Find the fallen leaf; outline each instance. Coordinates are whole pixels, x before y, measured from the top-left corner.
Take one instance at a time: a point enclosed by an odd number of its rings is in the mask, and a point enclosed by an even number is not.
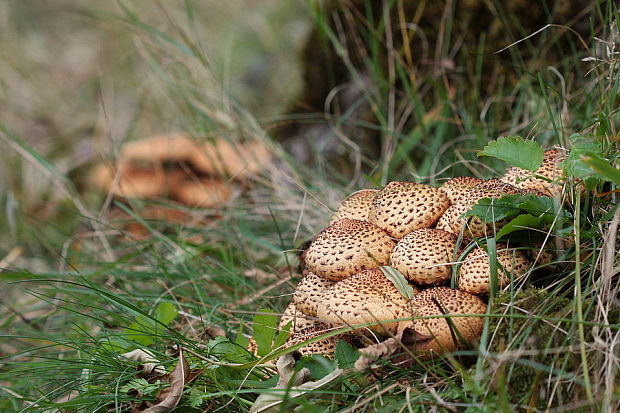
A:
[[[161,362],[155,358],[155,357],[151,351],[143,349],[138,349],[122,354],[121,356],[134,361],[145,362],[141,366],[141,372],[143,376],[155,375],[160,376],[166,373],[165,369],[161,366]]]
[[[164,413],[171,412],[178,404],[182,396],[185,384],[186,383],[190,373],[189,365],[181,349],[179,352],[179,357],[177,365],[169,376],[170,386],[159,393],[157,397],[157,404],[150,407],[145,410],[139,410],[140,413]]]

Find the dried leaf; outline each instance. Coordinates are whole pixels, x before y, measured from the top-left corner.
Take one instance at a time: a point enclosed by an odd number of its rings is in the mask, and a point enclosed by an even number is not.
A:
[[[160,361],[156,359],[152,352],[148,350],[142,349],[138,349],[122,354],[121,356],[134,361],[144,362],[141,372],[143,376],[155,375],[158,376],[164,375],[166,372],[164,368],[160,365]]]
[[[310,374],[309,370],[305,368],[295,374],[295,360],[289,353],[278,360],[277,365],[280,376],[280,380],[274,390],[288,388],[288,392],[278,391],[271,392],[261,394],[251,408],[249,413],[275,413],[281,411],[281,405],[284,401],[300,397],[306,394],[311,393],[316,389],[326,386],[343,374],[344,370],[337,368],[319,380],[315,381],[306,381]]]
[[[184,387],[190,372],[188,363],[182,351],[180,349],[178,362],[175,368],[169,376],[170,386],[159,393],[157,397],[157,404],[138,412],[145,413],[167,413],[172,411],[178,404],[182,396]]]
[[[361,356],[356,362],[354,368],[359,371],[366,369],[372,366],[377,360],[390,358],[390,362],[399,365],[408,365],[413,359],[410,352],[403,352],[395,357],[391,357],[400,349],[406,348],[413,352],[424,351],[427,345],[432,341],[434,337],[420,333],[410,327],[406,327],[394,337],[389,338],[379,343],[371,345],[359,350]]]

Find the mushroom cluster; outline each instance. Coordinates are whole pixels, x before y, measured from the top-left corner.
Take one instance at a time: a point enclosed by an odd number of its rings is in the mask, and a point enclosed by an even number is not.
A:
[[[302,277],[280,322],[280,328],[290,325],[289,346],[324,334],[331,329],[347,328],[348,332],[319,340],[299,350],[301,354],[320,353],[329,356],[333,353],[338,340],[342,338],[370,349],[383,339],[402,338],[405,331],[414,331],[417,339],[409,349],[425,357],[453,351],[477,340],[482,332],[486,303],[492,277],[491,260],[484,245],[484,238],[491,236],[505,223],[501,221],[488,223],[476,217],[467,219],[462,216],[482,198],[499,198],[508,194],[552,195],[558,193],[560,173],[557,165],[564,155],[559,149],[545,152],[544,164],[534,173],[512,167],[501,179],[484,180],[468,177],[452,178],[439,187],[409,182],[391,182],[379,190],[367,189],[353,193],[338,208],[327,227],[320,232],[301,255]],[[495,258],[498,288],[503,288],[527,275],[532,266],[529,256],[521,249],[507,244],[497,244]],[[448,287],[453,277],[456,288]],[[400,281],[394,279],[395,272]]]
[[[190,207],[213,208],[224,205],[249,179],[264,169],[270,158],[270,154],[267,147],[258,142],[234,143],[223,139],[197,140],[181,132],[163,135],[157,135],[126,143],[121,149],[117,161],[97,164],[89,176],[93,187],[103,190],[118,198],[159,199],[171,200]],[[141,214],[145,219],[155,219],[162,217],[169,222],[182,222],[186,217],[178,209],[152,204],[145,207]]]

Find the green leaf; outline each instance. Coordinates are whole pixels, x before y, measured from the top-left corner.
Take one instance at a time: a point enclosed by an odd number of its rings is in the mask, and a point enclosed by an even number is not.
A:
[[[483,150],[478,153],[478,156],[488,156],[497,158],[507,162],[511,165],[534,172],[539,168],[542,163],[544,155],[543,148],[537,143],[533,141],[529,141],[517,136],[506,136],[490,142]]]
[[[270,310],[266,309],[262,309],[259,314],[256,315],[253,320],[253,326],[254,338],[257,343],[259,356],[265,356],[271,351],[274,338],[276,333],[276,329],[278,321],[278,317]]]
[[[167,302],[161,302],[156,308],[154,314],[154,318],[164,325],[168,326],[176,317],[179,314],[174,304]]]
[[[290,336],[290,330],[292,327],[292,321],[289,321],[283,328],[276,336],[274,340],[273,347],[274,349],[283,346],[286,342]]]
[[[340,340],[337,344],[335,352],[335,357],[337,361],[339,368],[343,369],[352,368],[360,355],[359,350],[352,346],[344,340]]]
[[[548,219],[553,220],[556,215],[554,201],[552,198],[544,196],[537,196],[533,194],[518,195],[512,194],[510,195],[505,195],[500,198],[483,198],[468,211],[464,215],[464,217],[477,216],[481,218],[486,222],[496,222],[505,218],[518,215],[525,212],[537,216],[544,216]],[[561,211],[562,215],[566,215],[565,211]]]
[[[390,266],[381,266],[380,268],[383,273],[394,285],[397,289],[404,297],[408,299],[412,299],[414,295],[414,290],[408,282],[404,275],[394,268]]]
[[[545,225],[550,223],[549,220],[542,216],[537,217],[533,215],[529,214],[523,214],[516,217],[509,222],[505,225],[497,232],[496,237],[499,239],[506,235],[516,231],[520,231],[525,230],[529,228],[534,229],[543,228]]]
[[[612,165],[607,160],[593,156],[589,156],[585,155],[580,158],[584,162],[606,180],[612,182],[617,185],[620,185],[620,170]]]
[[[208,341],[207,346],[210,355],[214,356],[223,361],[231,363],[246,363],[254,360],[254,357],[244,348],[235,343],[232,342],[227,338],[222,335]]]

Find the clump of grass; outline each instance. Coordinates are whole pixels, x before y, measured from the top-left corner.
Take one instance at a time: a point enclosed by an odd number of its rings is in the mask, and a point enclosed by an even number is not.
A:
[[[66,210],[89,228],[77,242],[67,241],[65,250],[50,242],[46,266],[41,272],[28,265],[14,266],[0,274],[5,285],[21,297],[0,321],[5,341],[0,366],[0,409],[11,411],[119,411],[144,408],[167,386],[165,381],[141,371],[143,363],[124,356],[134,349],[146,350],[170,373],[183,353],[188,361],[189,372],[178,406],[186,411],[247,411],[260,394],[276,394],[277,377],[269,360],[294,349],[280,351],[274,325],[294,286],[297,259],[290,252],[325,223],[331,207],[351,188],[399,178],[433,181],[454,174],[491,175],[493,171],[482,170],[473,156],[486,140],[501,134],[534,135],[541,144],[562,144],[575,152],[559,205],[571,212],[574,241],[554,267],[542,267],[530,277],[531,286],[498,295],[491,304],[486,330],[479,347],[405,369],[389,366],[379,372],[354,372],[346,362],[353,355],[348,349],[335,362],[318,357],[300,361],[317,381],[339,367],[345,369],[328,384],[295,399],[284,398],[284,409],[300,406],[305,411],[427,411],[431,409],[485,411],[564,409],[613,409],[618,407],[618,281],[618,185],[612,168],[617,168],[617,40],[616,11],[611,1],[596,7],[602,18],[592,48],[591,70],[585,75],[568,78],[569,69],[549,70],[535,76],[526,71],[510,90],[499,87],[487,103],[461,92],[454,95],[440,82],[429,92],[421,78],[414,82],[408,74],[409,64],[391,53],[393,71],[384,73],[377,54],[367,56],[378,89],[361,97],[375,109],[378,123],[364,126],[382,132],[381,161],[360,154],[359,166],[348,175],[332,164],[321,162],[307,169],[272,143],[261,122],[223,91],[200,44],[204,39],[176,21],[169,32],[158,28],[129,6],[119,14],[95,16],[96,21],[129,31],[163,98],[169,99],[175,113],[196,135],[225,134],[234,139],[259,139],[270,143],[279,157],[272,169],[256,181],[246,199],[222,213],[216,226],[167,228],[165,223],[146,223],[152,237],[140,240],[116,240],[119,231],[100,221],[87,205],[67,204]],[[40,168],[55,176],[55,182],[77,197],[65,175],[14,135],[2,135]],[[326,24],[324,15],[312,10],[328,41],[343,48],[340,37]],[[574,49],[565,56],[566,67],[583,74],[583,56]],[[402,108],[403,122],[399,121],[390,97],[401,93],[412,107]],[[245,350],[250,335],[259,341],[259,358]],[[387,34],[370,29],[362,34],[378,44]],[[366,17],[386,29],[391,27],[388,15]],[[510,97],[510,105],[494,110],[492,101]],[[429,95],[437,97],[435,107],[424,104]],[[191,21],[194,12],[189,1],[184,10]],[[337,122],[358,122],[345,113]],[[508,51],[522,64],[516,45]],[[443,24],[455,21],[452,9]],[[403,90],[396,90],[396,76]]]

